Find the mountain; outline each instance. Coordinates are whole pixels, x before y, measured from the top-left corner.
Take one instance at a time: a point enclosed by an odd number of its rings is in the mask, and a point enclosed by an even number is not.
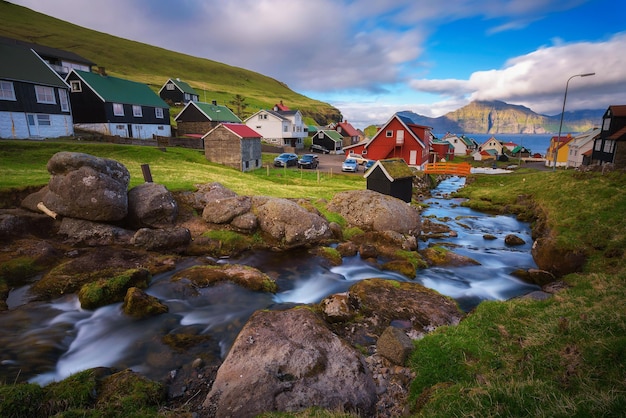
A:
[[[220,104],[229,105],[237,94],[245,98],[247,116],[261,109],[271,108],[281,100],[292,109],[300,109],[308,123],[326,124],[343,120],[340,111],[329,104],[311,99],[292,90],[282,82],[255,72],[217,62],[180,53],[117,37],[75,25],[34,11],[30,9],[0,0],[0,14],[2,21],[0,28],[0,36],[39,44],[75,53],[102,66],[111,75],[148,84],[156,93],[169,78],[180,78],[192,86],[200,94],[200,100],[209,102],[215,100]],[[167,37],[167,31],[174,28],[163,28],[163,34]]]
[[[402,112],[418,124],[431,127],[433,132],[440,133],[450,132],[456,133],[495,134],[535,134],[558,133],[560,122],[560,114],[552,116],[541,115],[524,106],[510,104],[500,101],[475,101],[459,109],[448,113],[440,117],[432,118],[407,111]],[[563,122],[562,133],[583,132],[596,126],[600,126],[605,109],[585,110],[569,112],[565,112]]]

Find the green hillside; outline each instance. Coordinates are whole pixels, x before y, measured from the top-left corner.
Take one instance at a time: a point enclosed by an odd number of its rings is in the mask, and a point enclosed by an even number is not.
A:
[[[340,111],[326,103],[314,100],[293,91],[284,83],[261,74],[210,60],[179,53],[137,42],[124,39],[81,27],[2,0],[0,4],[0,14],[2,21],[0,28],[0,36],[26,41],[73,52],[102,66],[111,75],[148,84],[154,91],[158,91],[168,79],[177,77],[191,85],[199,94],[202,101],[216,100],[220,104],[229,105],[235,95],[243,96],[247,105],[246,116],[252,114],[257,110],[270,108],[281,100],[292,109],[299,109],[306,118],[307,123],[325,124],[334,121],[341,121]],[[167,27],[162,32],[167,36]]]

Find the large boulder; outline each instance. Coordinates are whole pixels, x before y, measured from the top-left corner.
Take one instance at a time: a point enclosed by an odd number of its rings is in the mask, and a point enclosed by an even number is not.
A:
[[[285,248],[290,248],[312,244],[316,244],[323,240],[331,237],[332,233],[328,221],[318,214],[307,210],[293,201],[281,198],[253,197],[253,210],[258,219],[258,225],[262,232],[270,236],[276,244]]]
[[[321,319],[308,308],[296,308],[286,311],[257,311],[249,320],[237,337],[228,355],[219,369],[214,383],[204,402],[204,407],[215,411],[215,417],[252,417],[267,411],[279,411],[292,412],[314,407],[358,413],[364,416],[371,415],[376,401],[376,389],[371,375],[361,354],[329,330]]]
[[[354,190],[337,193],[329,203],[327,209],[340,214],[350,224],[364,230],[383,231],[395,231],[403,234],[418,235],[420,228],[420,216],[418,210],[399,199],[370,190]]]
[[[164,185],[148,182],[134,187],[128,192],[128,215],[127,220],[132,227],[139,228],[145,227],[154,228],[166,228],[171,226],[175,223],[178,213],[178,205],[173,196]]]
[[[244,196],[234,196],[218,199],[213,199],[206,204],[203,210],[202,217],[207,223],[222,224],[229,223],[238,216],[243,215],[249,212],[251,208],[251,201],[250,197]]]
[[[129,171],[119,162],[82,153],[70,152],[59,152],[51,157],[47,165],[47,169],[52,176],[48,184],[49,190],[43,198],[43,202],[46,207],[59,215],[95,221],[117,221],[122,219],[126,216],[128,208],[128,200],[127,193],[130,177]]]

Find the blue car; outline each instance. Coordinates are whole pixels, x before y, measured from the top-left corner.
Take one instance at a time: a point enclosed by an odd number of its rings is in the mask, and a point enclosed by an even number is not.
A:
[[[296,166],[298,161],[298,157],[296,154],[292,153],[282,153],[274,159],[274,166],[279,167],[283,167]]]
[[[343,162],[342,167],[342,171],[345,172],[358,172],[358,165],[357,160],[350,158],[348,158]]]
[[[364,171],[366,171],[374,165],[376,161],[374,160],[368,160],[364,165]]]

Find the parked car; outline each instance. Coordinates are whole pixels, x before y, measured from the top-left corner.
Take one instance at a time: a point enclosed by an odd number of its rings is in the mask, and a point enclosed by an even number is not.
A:
[[[312,144],[309,150],[311,152],[321,153],[325,154],[329,154],[330,152],[329,150],[322,146],[316,144]]]
[[[343,162],[342,167],[342,171],[345,172],[358,172],[358,165],[357,160],[352,158],[348,158]]]
[[[364,171],[366,171],[368,170],[374,165],[376,161],[374,160],[368,160],[364,165]]]
[[[313,154],[303,154],[299,160],[298,159],[297,165],[299,168],[303,168],[312,169],[317,168],[319,164],[319,160],[317,155]]]
[[[296,154],[292,153],[282,153],[274,159],[274,166],[279,167],[283,167],[296,166],[298,161],[298,157]]]
[[[356,163],[362,165],[365,164],[368,160],[368,159],[359,154],[355,154],[351,153],[348,156],[348,158],[354,159],[358,162]]]

